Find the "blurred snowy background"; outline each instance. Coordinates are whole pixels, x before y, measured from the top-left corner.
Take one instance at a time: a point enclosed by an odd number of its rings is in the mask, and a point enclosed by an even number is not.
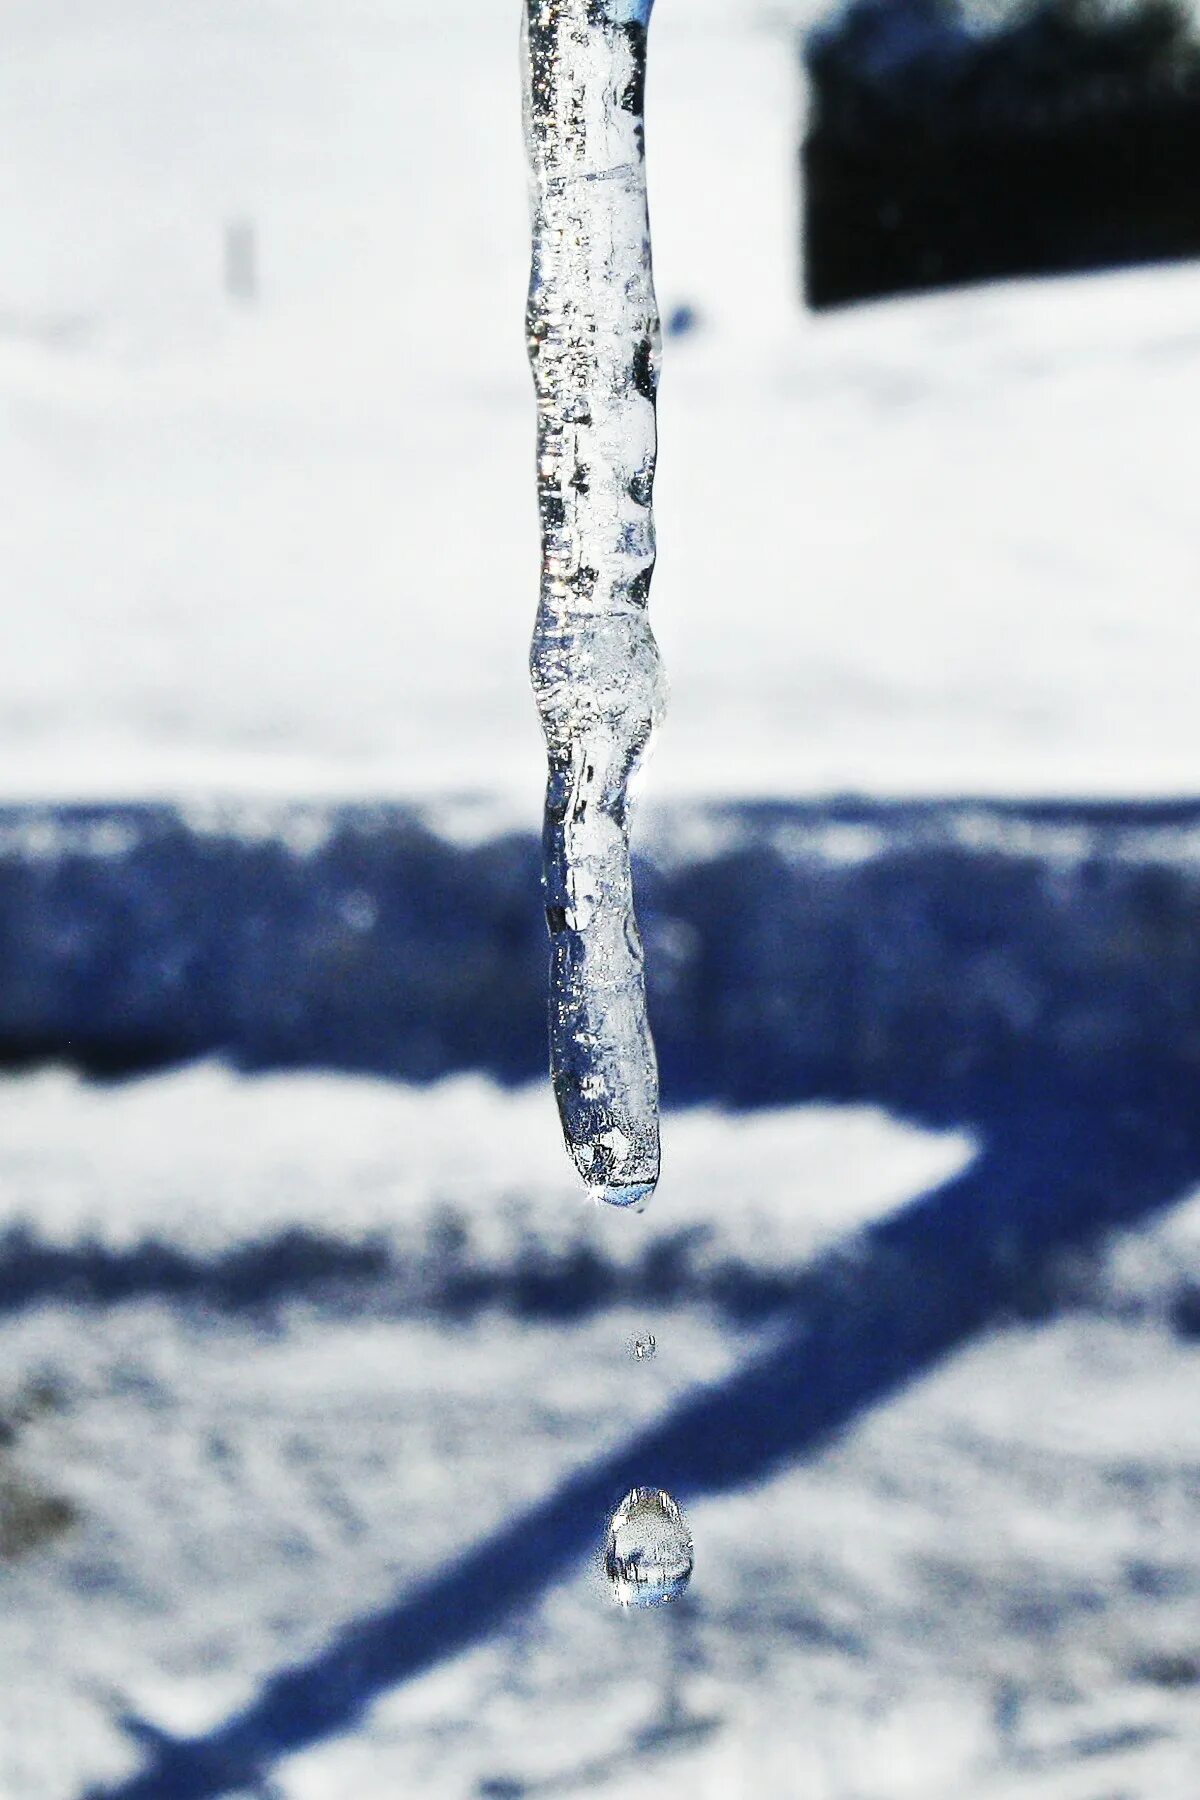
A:
[[[544,946],[533,867],[543,758],[524,668],[536,577],[531,397],[521,326],[528,251],[514,6],[497,0],[8,0],[0,70],[0,1104],[0,1795],[5,1799],[499,1799],[579,1793],[822,1800],[1194,1800],[1200,1756],[1200,1408],[1200,833],[1195,418],[1200,389],[1200,271],[1186,263],[956,290],[813,315],[801,305],[799,155],[808,104],[798,38],[826,9],[748,0],[657,0],[647,104],[650,193],[665,343],[654,614],[674,697],[646,782],[642,880],[667,1102],[664,1183],[646,1219],[605,1218],[578,1203],[540,1070]],[[594,1569],[607,1511],[637,1481],[670,1485],[694,1529],[698,1570],[685,1603],[629,1620],[607,1605]],[[980,30],[1015,10],[970,8]]]

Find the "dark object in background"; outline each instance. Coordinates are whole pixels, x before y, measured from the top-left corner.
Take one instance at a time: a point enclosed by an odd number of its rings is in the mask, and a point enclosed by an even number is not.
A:
[[[681,302],[670,308],[663,321],[663,330],[666,337],[677,338],[694,333],[700,325],[700,317],[695,307],[687,302]]]
[[[808,35],[803,54],[811,86],[810,126],[803,150],[805,298],[816,309],[869,298],[1006,276],[1055,273],[1192,256],[1200,252],[1200,46],[1189,35],[1187,14],[1171,0],[1150,0],[1120,15],[1105,12],[1094,0],[1045,0],[1006,28],[981,35],[968,27],[956,0],[855,0],[835,21]]]

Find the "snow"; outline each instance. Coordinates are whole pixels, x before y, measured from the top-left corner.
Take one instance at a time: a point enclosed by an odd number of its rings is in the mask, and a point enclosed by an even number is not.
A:
[[[524,672],[537,575],[532,398],[521,332],[528,234],[512,9],[478,0],[438,8],[310,0],[286,14],[266,0],[227,0],[166,19],[146,3],[21,0],[5,16],[15,54],[0,73],[7,128],[0,251],[0,474],[7,498],[0,561],[11,604],[0,643],[0,777],[5,795],[390,794],[499,791],[535,819],[542,749]],[[674,696],[647,784],[655,795],[829,791],[1122,794],[1190,791],[1200,748],[1190,671],[1198,649],[1189,442],[1200,374],[1200,277],[1191,267],[1002,286],[808,318],[799,307],[796,168],[803,96],[787,18],[752,6],[663,6],[654,19],[648,104],[651,201],[660,299],[696,308],[698,331],[668,342],[661,397],[660,560],[652,605]],[[264,291],[256,309],[233,307],[219,293],[223,224],[243,215],[257,223]]]
[[[817,1800],[1045,1796],[1190,1796],[1198,1747],[1194,1703],[1198,1429],[1194,1397],[1200,1347],[1171,1330],[1164,1303],[1171,1285],[1200,1275],[1197,1201],[1151,1231],[1118,1245],[1094,1272],[1083,1309],[996,1330],[833,1441],[756,1486],[688,1505],[698,1572],[674,1616],[626,1617],[609,1606],[586,1565],[466,1652],[379,1696],[356,1729],[284,1758],[272,1776],[286,1800],[482,1794],[505,1780],[637,1797],[644,1793],[811,1795]],[[703,1386],[732,1377],[777,1331],[681,1295],[653,1309],[605,1301],[573,1319],[518,1317],[501,1304],[453,1320],[402,1304],[378,1291],[282,1296],[264,1309],[154,1296],[85,1307],[65,1291],[0,1316],[0,1412],[26,1420],[0,1459],[0,1489],[67,1501],[73,1518],[0,1566],[0,1787],[7,1800],[64,1800],[137,1768],[144,1754],[123,1718],[152,1733],[200,1735],[251,1702],[263,1682],[380,1607]],[[460,1079],[421,1092],[325,1077],[235,1078],[214,1065],[101,1091],[53,1070],[0,1087],[2,1217],[77,1249],[103,1234],[115,1251],[166,1233],[199,1253],[262,1240],[286,1219],[347,1237],[390,1231],[399,1254],[421,1245],[432,1208],[461,1221],[475,1259],[514,1260],[538,1243],[558,1262],[581,1233],[618,1260],[650,1225],[578,1205],[552,1152],[548,1097]],[[703,1111],[672,1117],[673,1164],[656,1206],[710,1232],[710,1254],[799,1272],[819,1251],[965,1165],[971,1146],[856,1109],[799,1108],[738,1118]],[[627,1346],[651,1322],[659,1354],[638,1363]]]
[[[531,1242],[560,1259],[585,1242],[615,1266],[627,1266],[644,1251],[647,1234],[585,1198],[562,1154],[553,1099],[543,1081],[510,1094],[481,1076],[461,1076],[420,1088],[363,1079],[304,1074],[242,1077],[213,1062],[115,1087],[97,1087],[62,1069],[0,1079],[0,1233],[27,1233],[41,1244],[132,1251],[146,1243],[166,1243],[208,1260],[297,1229],[352,1244],[383,1243],[415,1266],[448,1215],[466,1235],[461,1257],[482,1267],[509,1266]],[[965,1134],[921,1132],[870,1106],[764,1109],[738,1118],[705,1108],[673,1113],[662,1234],[700,1234],[708,1262],[729,1260],[761,1271],[798,1267],[837,1238],[968,1166],[975,1148]]]

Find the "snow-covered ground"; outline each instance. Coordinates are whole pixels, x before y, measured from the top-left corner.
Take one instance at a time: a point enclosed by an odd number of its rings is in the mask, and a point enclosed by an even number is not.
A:
[[[676,1411],[700,1385],[728,1381],[779,1336],[772,1319],[740,1323],[712,1302],[600,1303],[568,1318],[523,1316],[496,1302],[448,1316],[400,1278],[456,1228],[459,1266],[564,1265],[580,1242],[619,1268],[658,1230],[694,1234],[693,1268],[731,1262],[797,1276],[818,1253],[969,1162],[968,1141],[919,1133],[866,1109],[807,1108],[736,1118],[701,1111],[673,1118],[674,1181],[641,1221],[581,1208],[556,1156],[546,1096],[460,1079],[423,1091],[304,1075],[242,1080],[211,1066],[97,1092],[56,1071],[0,1083],[0,1222],[65,1250],[175,1243],[202,1257],[265,1243],[291,1226],[392,1247],[395,1272],[366,1287],[280,1294],[259,1306],[143,1292],[121,1304],[87,1305],[71,1288],[0,1314],[0,1411],[12,1433],[0,1456],[0,1790],[7,1800],[68,1800],[136,1769],[154,1732],[194,1738],[255,1703],[273,1674],[307,1660],[561,1483]],[[689,1598],[666,1615],[625,1617],[609,1606],[587,1561],[470,1647],[374,1699],[360,1725],[283,1758],[269,1790],[295,1800],[551,1793],[957,1800],[960,1795],[1191,1800],[1200,1745],[1195,1711],[1200,1347],[1171,1327],[1179,1296],[1200,1276],[1200,1217],[1193,1202],[1164,1224],[1115,1248],[1092,1274],[1086,1306],[1044,1323],[1000,1329],[817,1453],[756,1485],[689,1505],[698,1566]],[[658,1355],[637,1362],[629,1341],[651,1326]]]
[[[531,392],[521,336],[527,241],[513,6],[506,1],[228,0],[167,13],[147,0],[15,0],[6,10],[0,172],[0,581],[0,782],[6,794],[174,795],[184,790],[389,793],[501,787],[536,814],[541,748],[523,671],[535,589]],[[660,558],[653,603],[674,697],[649,780],[654,792],[1191,792],[1200,758],[1192,669],[1200,651],[1191,445],[1200,387],[1200,276],[1191,267],[1000,287],[809,319],[799,308],[796,165],[803,98],[788,14],[743,1],[662,0],[654,19],[648,121],[652,213],[661,303],[695,307],[699,330],[668,342],[661,399]],[[258,228],[262,299],[241,309],[221,293],[223,226],[243,216]]]
[[[386,1240],[399,1260],[414,1266],[448,1214],[463,1233],[459,1256],[466,1265],[504,1267],[533,1240],[560,1259],[586,1243],[611,1263],[627,1264],[642,1251],[645,1234],[583,1196],[563,1158],[554,1104],[546,1083],[508,1093],[481,1076],[456,1077],[424,1088],[319,1074],[240,1077],[213,1062],[148,1080],[100,1088],[59,1069],[0,1082],[0,1234],[22,1230],[53,1246],[91,1244],[122,1252],[147,1242],[171,1243],[195,1256],[213,1257],[294,1229],[356,1243]],[[761,1271],[798,1266],[838,1236],[960,1170],[974,1153],[966,1136],[931,1137],[865,1108],[759,1110],[736,1120],[705,1108],[673,1114],[669,1216],[661,1222],[673,1232],[704,1231],[709,1258],[725,1257]],[[798,1195],[794,1208],[778,1204],[790,1183]]]

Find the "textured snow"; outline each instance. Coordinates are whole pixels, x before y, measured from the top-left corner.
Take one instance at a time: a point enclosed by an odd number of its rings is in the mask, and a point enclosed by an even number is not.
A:
[[[1194,1696],[1195,1412],[1196,1348],[1180,1349],[1156,1333],[1072,1320],[1047,1329],[999,1334],[809,1465],[735,1500],[691,1508],[698,1557],[691,1610],[653,1639],[624,1629],[598,1608],[585,1580],[553,1597],[522,1635],[460,1664],[373,1712],[370,1743],[334,1745],[294,1761],[282,1780],[288,1798],[450,1787],[501,1774],[571,1792],[571,1775],[608,1763],[598,1791],[640,1797],[668,1791],[721,1800],[727,1796],[959,1800],[961,1795],[1092,1800],[1119,1793],[1149,1800],[1193,1794],[1198,1740]],[[711,1731],[647,1755],[642,1736],[690,1721]],[[532,1704],[541,1723],[537,1742],[525,1735]],[[1115,1431],[1092,1429],[1099,1415],[1120,1420]]]
[[[478,1647],[378,1700],[355,1731],[286,1760],[274,1775],[287,1800],[483,1795],[503,1780],[635,1797],[656,1792],[889,1799],[1022,1796],[1190,1798],[1199,1743],[1195,1711],[1200,1347],[1171,1329],[1169,1295],[1200,1275],[1196,1203],[1114,1250],[1090,1275],[1082,1310],[994,1332],[826,1448],[751,1490],[689,1505],[697,1574],[674,1620],[620,1616],[587,1566]],[[0,1414],[27,1419],[0,1457],[0,1515],[13,1492],[69,1503],[75,1521],[0,1564],[0,1789],[8,1800],[62,1800],[138,1766],[141,1751],[120,1720],[183,1736],[214,1728],[280,1667],[296,1663],[696,1389],[733,1373],[771,1334],[685,1300],[544,1323],[492,1307],[455,1324],[334,1293],[234,1311],[145,1297],[109,1307],[73,1304],[69,1294],[0,1316]],[[209,1251],[298,1222],[335,1236],[389,1231],[399,1253],[421,1247],[432,1210],[461,1221],[475,1259],[517,1259],[535,1241],[561,1257],[582,1232],[617,1259],[650,1225],[577,1205],[547,1129],[550,1098],[461,1080],[423,1091],[300,1075],[243,1081],[213,1066],[101,1091],[52,1071],[0,1085],[2,1215],[66,1246],[102,1234],[115,1249],[154,1236]],[[810,1255],[962,1167],[971,1149],[859,1109],[807,1108],[736,1118],[705,1112],[676,1116],[656,1232],[680,1221],[710,1230],[713,1254],[798,1269]],[[639,1364],[627,1346],[651,1322],[659,1354]]]

